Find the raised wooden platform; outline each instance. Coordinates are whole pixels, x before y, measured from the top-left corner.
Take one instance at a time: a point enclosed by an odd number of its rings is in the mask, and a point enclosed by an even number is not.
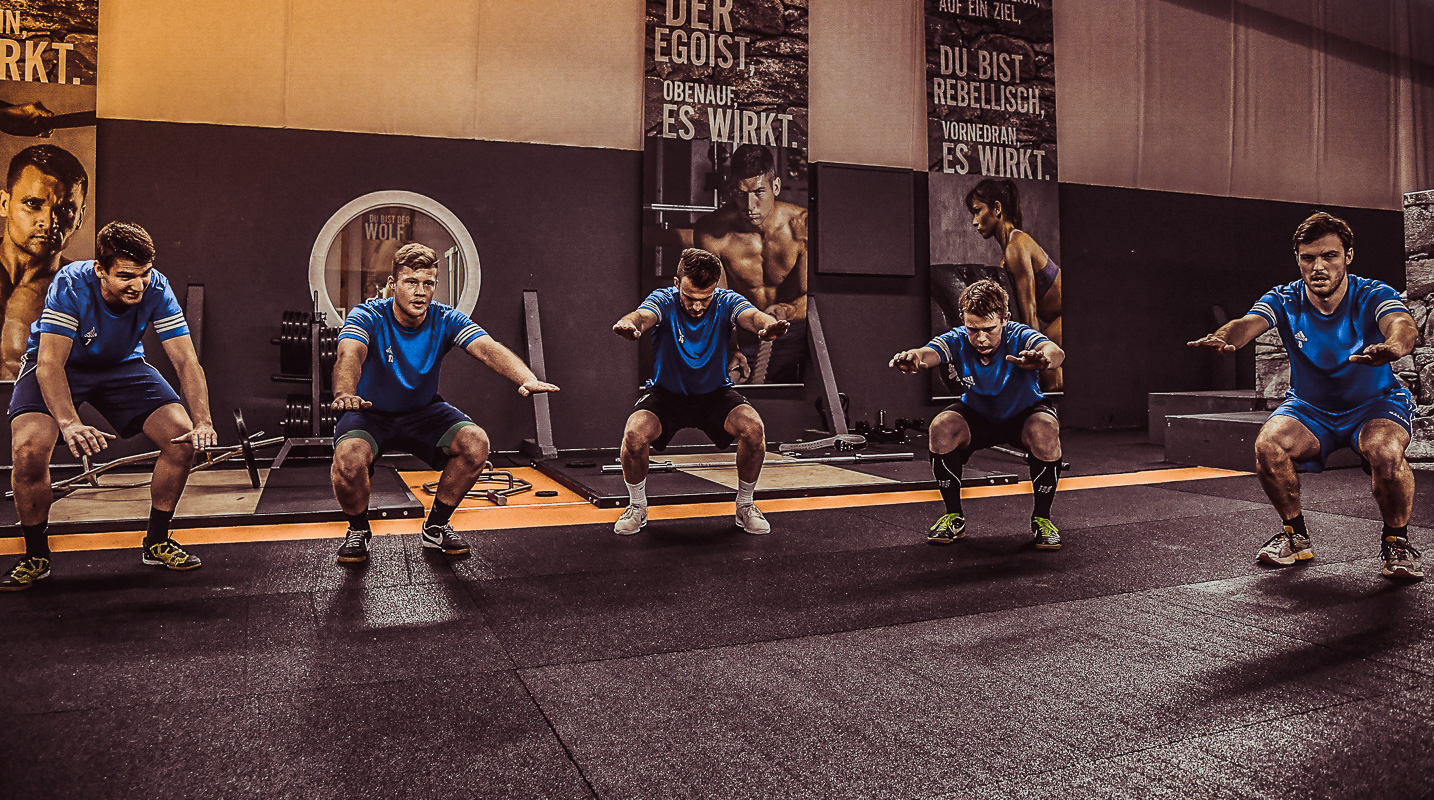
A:
[[[1165,461],[1176,464],[1253,472],[1255,468],[1254,444],[1260,429],[1270,416],[1269,410],[1240,412],[1170,416],[1166,418]],[[1350,448],[1343,448],[1331,454],[1325,466],[1329,469],[1358,466],[1360,462],[1358,457]]]
[[[1167,417],[1181,415],[1197,415],[1259,411],[1267,409],[1266,400],[1255,389],[1245,390],[1219,390],[1165,393],[1149,393],[1148,398],[1148,421],[1149,441],[1156,444],[1164,444],[1167,433]]]

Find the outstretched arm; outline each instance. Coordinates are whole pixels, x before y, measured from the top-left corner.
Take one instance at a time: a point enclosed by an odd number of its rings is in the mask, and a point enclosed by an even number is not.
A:
[[[657,324],[658,320],[657,316],[647,309],[640,308],[621,318],[613,327],[613,332],[622,337],[636,341],[648,330]]]
[[[1269,320],[1260,315],[1251,313],[1223,325],[1215,332],[1186,344],[1191,347],[1211,349],[1226,353],[1233,352],[1245,346],[1270,328]]]
[[[362,375],[362,367],[368,352],[367,346],[358,340],[350,338],[341,338],[338,343],[332,382],[334,393],[331,409],[342,411],[357,411],[371,407],[372,403],[356,395],[357,385]]]
[[[1021,351],[1018,355],[1007,355],[1006,360],[1013,363],[1020,368],[1028,370],[1042,370],[1058,368],[1063,364],[1065,355],[1063,350],[1052,341],[1048,340],[1031,349]]]
[[[932,348],[923,346],[923,347],[902,351],[893,356],[888,366],[897,368],[904,373],[912,374],[939,366],[941,362],[940,354]]]
[[[509,349],[497,341],[490,335],[483,335],[472,341],[466,348],[466,352],[506,378],[518,385],[518,393],[525,397],[535,393],[559,391],[559,387],[553,384],[538,380],[527,364]]]
[[[164,339],[162,346],[176,370],[182,395],[188,408],[194,426],[191,431],[174,439],[173,442],[190,441],[199,451],[217,445],[217,435],[213,427],[205,372],[200,364],[190,334]]]
[[[784,319],[780,319],[760,311],[754,307],[748,309],[740,314],[737,321],[738,326],[755,334],[764,341],[772,341],[785,334],[790,329],[790,322]]]
[[[1386,341],[1369,345],[1360,353],[1349,356],[1348,361],[1371,366],[1379,366],[1390,363],[1410,353],[1419,342],[1419,332],[1411,314],[1404,312],[1395,312],[1382,317],[1378,323]]]

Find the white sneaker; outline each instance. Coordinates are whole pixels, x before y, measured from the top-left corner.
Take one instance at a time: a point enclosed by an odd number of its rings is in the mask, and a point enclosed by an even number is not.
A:
[[[614,532],[619,535],[632,535],[638,533],[645,525],[647,521],[647,506],[629,505],[614,525]]]
[[[758,507],[754,503],[736,506],[735,524],[749,534],[759,535],[770,534],[771,526]]]

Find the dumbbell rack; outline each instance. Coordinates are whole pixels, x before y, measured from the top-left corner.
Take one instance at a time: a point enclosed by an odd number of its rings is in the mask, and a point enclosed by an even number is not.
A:
[[[329,403],[325,402],[324,377],[336,358],[337,332],[326,324],[325,315],[318,307],[318,300],[316,292],[313,297],[314,309],[310,312],[284,312],[280,338],[270,341],[280,347],[280,364],[282,372],[271,377],[276,382],[302,382],[310,384],[306,415],[302,414],[301,396],[290,395],[286,402],[285,432],[286,439],[270,468],[278,469],[294,447],[333,446],[332,433],[335,415],[328,413]],[[301,348],[308,350],[308,374],[288,373],[289,369],[298,366]],[[308,436],[295,436],[302,431]]]

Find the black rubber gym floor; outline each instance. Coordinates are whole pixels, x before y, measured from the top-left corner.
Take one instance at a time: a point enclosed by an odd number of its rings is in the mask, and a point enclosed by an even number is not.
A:
[[[1054,512],[1067,544],[1057,553],[1028,546],[1029,495],[968,500],[969,537],[947,548],[925,545],[924,530],[940,511],[936,503],[771,514],[773,536],[745,536],[726,517],[655,522],[630,539],[597,525],[467,533],[473,555],[451,563],[419,547],[416,535],[376,537],[371,565],[352,571],[335,564],[336,539],[205,546],[203,570],[185,574],[145,569],[128,549],[58,553],[55,577],[33,590],[0,597],[4,727],[0,735],[0,797],[958,798],[1421,798],[1434,792],[1434,646],[1428,633],[1434,608],[1428,585],[1393,585],[1379,576],[1377,511],[1361,471],[1341,470],[1305,476],[1306,505],[1317,555],[1312,565],[1269,571],[1252,561],[1276,521],[1252,476],[1060,493]],[[1121,435],[1068,437],[1066,455],[1081,473],[1156,468],[1159,450]],[[1414,541],[1434,541],[1434,475],[1419,472]]]

